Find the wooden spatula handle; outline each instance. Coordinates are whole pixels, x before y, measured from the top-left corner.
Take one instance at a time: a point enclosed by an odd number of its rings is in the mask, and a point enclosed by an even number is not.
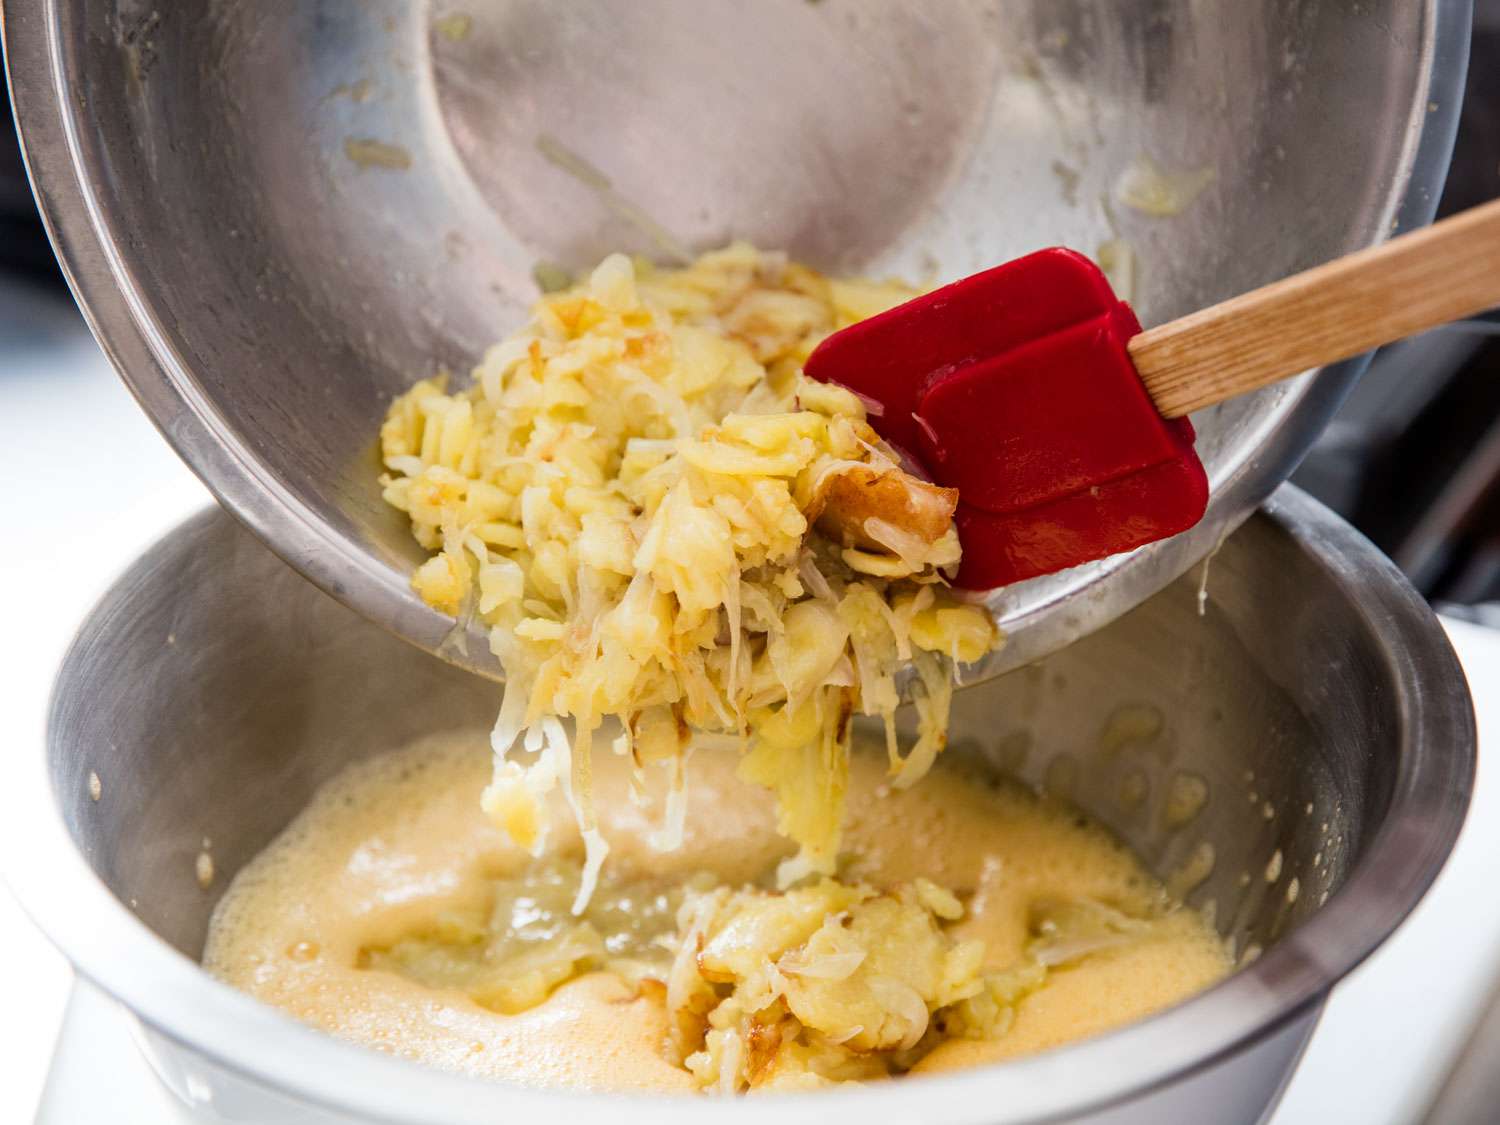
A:
[[[1129,341],[1129,353],[1159,411],[1170,419],[1292,376],[1500,304],[1500,203],[1499,199],[1385,243],[1326,264],[1144,332]]]

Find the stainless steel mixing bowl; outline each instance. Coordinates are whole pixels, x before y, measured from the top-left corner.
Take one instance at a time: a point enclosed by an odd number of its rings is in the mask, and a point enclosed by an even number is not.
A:
[[[951,278],[1054,242],[1091,252],[1116,237],[1135,249],[1137,310],[1151,324],[1430,220],[1451,147],[1467,51],[1469,0],[1069,0],[824,0],[550,3],[545,0],[308,0],[295,4],[121,0],[0,0],[15,109],[42,207],[79,299],[106,350],[169,440],[239,518],[325,591],[430,650],[495,671],[485,643],[443,647],[452,623],[420,604],[406,581],[419,553],[398,514],[380,503],[373,437],[390,396],[441,364],[460,372],[524,315],[538,261],[579,268],[620,247],[660,256],[741,236],[833,269]],[[1167,544],[1002,591],[991,602],[1012,638],[994,666],[1017,666],[1103,624],[1182,573],[1273,489],[1299,458],[1361,368],[1356,361],[1196,417],[1215,498],[1201,527]],[[1112,197],[1117,178],[1143,154],[1172,172],[1212,173],[1207,190],[1176,218],[1140,214]]]
[[[8,815],[26,853],[9,857],[22,901],[83,974],[138,1014],[148,1055],[170,1086],[211,1120],[324,1122],[641,1121],[655,1125],[724,1120],[927,1122],[1255,1123],[1288,1077],[1329,989],[1393,930],[1422,894],[1449,852],[1466,808],[1475,760],[1473,719],[1462,673],[1431,611],[1367,540],[1290,487],[1228,540],[1211,564],[1201,616],[1197,576],[1187,576],[1105,629],[1032,667],[958,694],[950,753],[1067,793],[1120,834],[1163,876],[1213,849],[1212,873],[1192,894],[1242,952],[1255,945],[1265,952],[1219,986],[1163,1014],[1094,1040],[1002,1066],[813,1096],[709,1102],[530,1092],[460,1079],[328,1039],[206,977],[196,966],[210,912],[225,883],[339,767],[444,725],[488,725],[497,704],[495,687],[423,656],[315,590],[219,511],[200,514],[150,549],[98,604],[78,635],[57,678],[45,748],[30,748],[7,774]],[[1201,815],[1174,830],[1163,820],[1163,803],[1179,770],[1205,778],[1211,795]],[[206,890],[195,879],[195,857],[209,836],[217,880]]]

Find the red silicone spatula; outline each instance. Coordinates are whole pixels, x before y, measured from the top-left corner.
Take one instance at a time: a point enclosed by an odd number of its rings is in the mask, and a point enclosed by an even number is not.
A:
[[[1500,304],[1500,200],[1147,331],[1087,257],[1065,249],[1047,249],[952,284],[836,333],[818,346],[805,366],[808,376],[842,385],[879,404],[870,422],[882,436],[918,462],[936,483],[960,490],[956,520],[964,550],[958,586],[985,590],[1087,562],[1181,532],[1200,520],[1209,492],[1187,413]]]

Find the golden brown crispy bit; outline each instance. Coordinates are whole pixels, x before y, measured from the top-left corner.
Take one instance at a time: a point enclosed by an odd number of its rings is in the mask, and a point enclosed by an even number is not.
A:
[[[874,517],[919,538],[924,544],[932,545],[949,531],[958,499],[958,490],[933,485],[896,468],[880,469],[867,466],[852,466],[846,470],[829,476],[823,483],[813,505],[819,530],[842,546],[878,551],[885,550],[887,546],[872,538],[866,531],[866,521]]]

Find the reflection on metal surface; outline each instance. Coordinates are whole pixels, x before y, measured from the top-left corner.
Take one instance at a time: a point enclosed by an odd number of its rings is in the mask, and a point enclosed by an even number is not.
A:
[[[941,1080],[951,1119],[1057,1120],[1256,1122],[1278,1089],[1327,990],[1383,939],[1422,894],[1454,842],[1475,766],[1472,717],[1462,675],[1435,619],[1393,568],[1350,528],[1290,488],[1223,546],[1208,614],[1198,617],[1195,576],[1186,576],[1129,615],[1033,668],[957,694],[950,750],[984,768],[1008,765],[1034,786],[1065,772],[1072,797],[1124,838],[1158,875],[1181,870],[1199,905],[1214,900],[1219,927],[1253,963],[1244,972],[1162,1016],[1065,1051]],[[39,922],[88,975],[144,1017],[153,1059],[176,1091],[205,1090],[246,1107],[242,1116],[273,1120],[318,1101],[333,1120],[472,1121],[556,1109],[557,1097],[495,1086],[478,1099],[470,1082],[411,1068],[318,1035],[208,980],[187,958],[199,953],[213,899],[194,880],[194,859],[211,835],[215,869],[224,879],[263,847],[320,784],[347,762],[402,743],[442,721],[485,728],[493,716],[493,689],[403,645],[314,590],[219,512],[198,515],[143,556],[106,597],[77,638],[54,692],[45,763],[38,747],[11,781],[36,862],[17,872],[16,889]],[[780,1124],[857,1113],[873,1122],[941,1119],[926,1081],[776,1103]],[[1170,748],[1186,748],[1211,797],[1185,827],[1164,816],[1181,759]],[[665,1125],[701,1114],[690,1103],[642,1100],[643,1118]],[[577,1120],[619,1119],[619,1101],[570,1099]],[[1140,807],[1122,807],[1117,796],[1134,770],[1147,776]],[[1124,714],[1133,737],[1102,753],[1096,739]],[[109,759],[105,799],[92,801],[86,777]]]
[[[32,170],[70,278],[107,350],[167,437],[237,516],[330,593],[433,652],[451,627],[407,588],[416,550],[380,497],[371,440],[390,396],[439,364],[460,372],[522,315],[538,260],[573,270],[614,249],[654,251],[635,224],[537,149],[536,137],[554,136],[609,179],[612,190],[689,247],[744,236],[827,268],[952,278],[1048,243],[1129,242],[1138,265],[1134,297],[1147,323],[1169,318],[1429,219],[1449,148],[1470,13],[1464,0],[1377,0],[1362,5],[1026,2],[906,5],[607,2],[588,7],[510,0],[474,7],[463,32],[402,0],[308,3],[270,17],[263,5],[216,0],[205,14],[135,3],[4,0],[7,57]],[[1196,422],[1216,496],[1204,525],[1170,542],[1003,591],[990,600],[1013,640],[987,672],[1029,661],[1107,622],[1181,573],[1271,490],[1307,446],[1359,369],[1359,362],[1204,413]],[[1142,215],[1107,200],[1121,170],[1143,153],[1167,168],[1215,168],[1214,181],[1175,219]],[[360,171],[341,151],[347,137],[377,138],[410,154],[410,169]],[[467,659],[494,675],[486,644],[473,643]]]

